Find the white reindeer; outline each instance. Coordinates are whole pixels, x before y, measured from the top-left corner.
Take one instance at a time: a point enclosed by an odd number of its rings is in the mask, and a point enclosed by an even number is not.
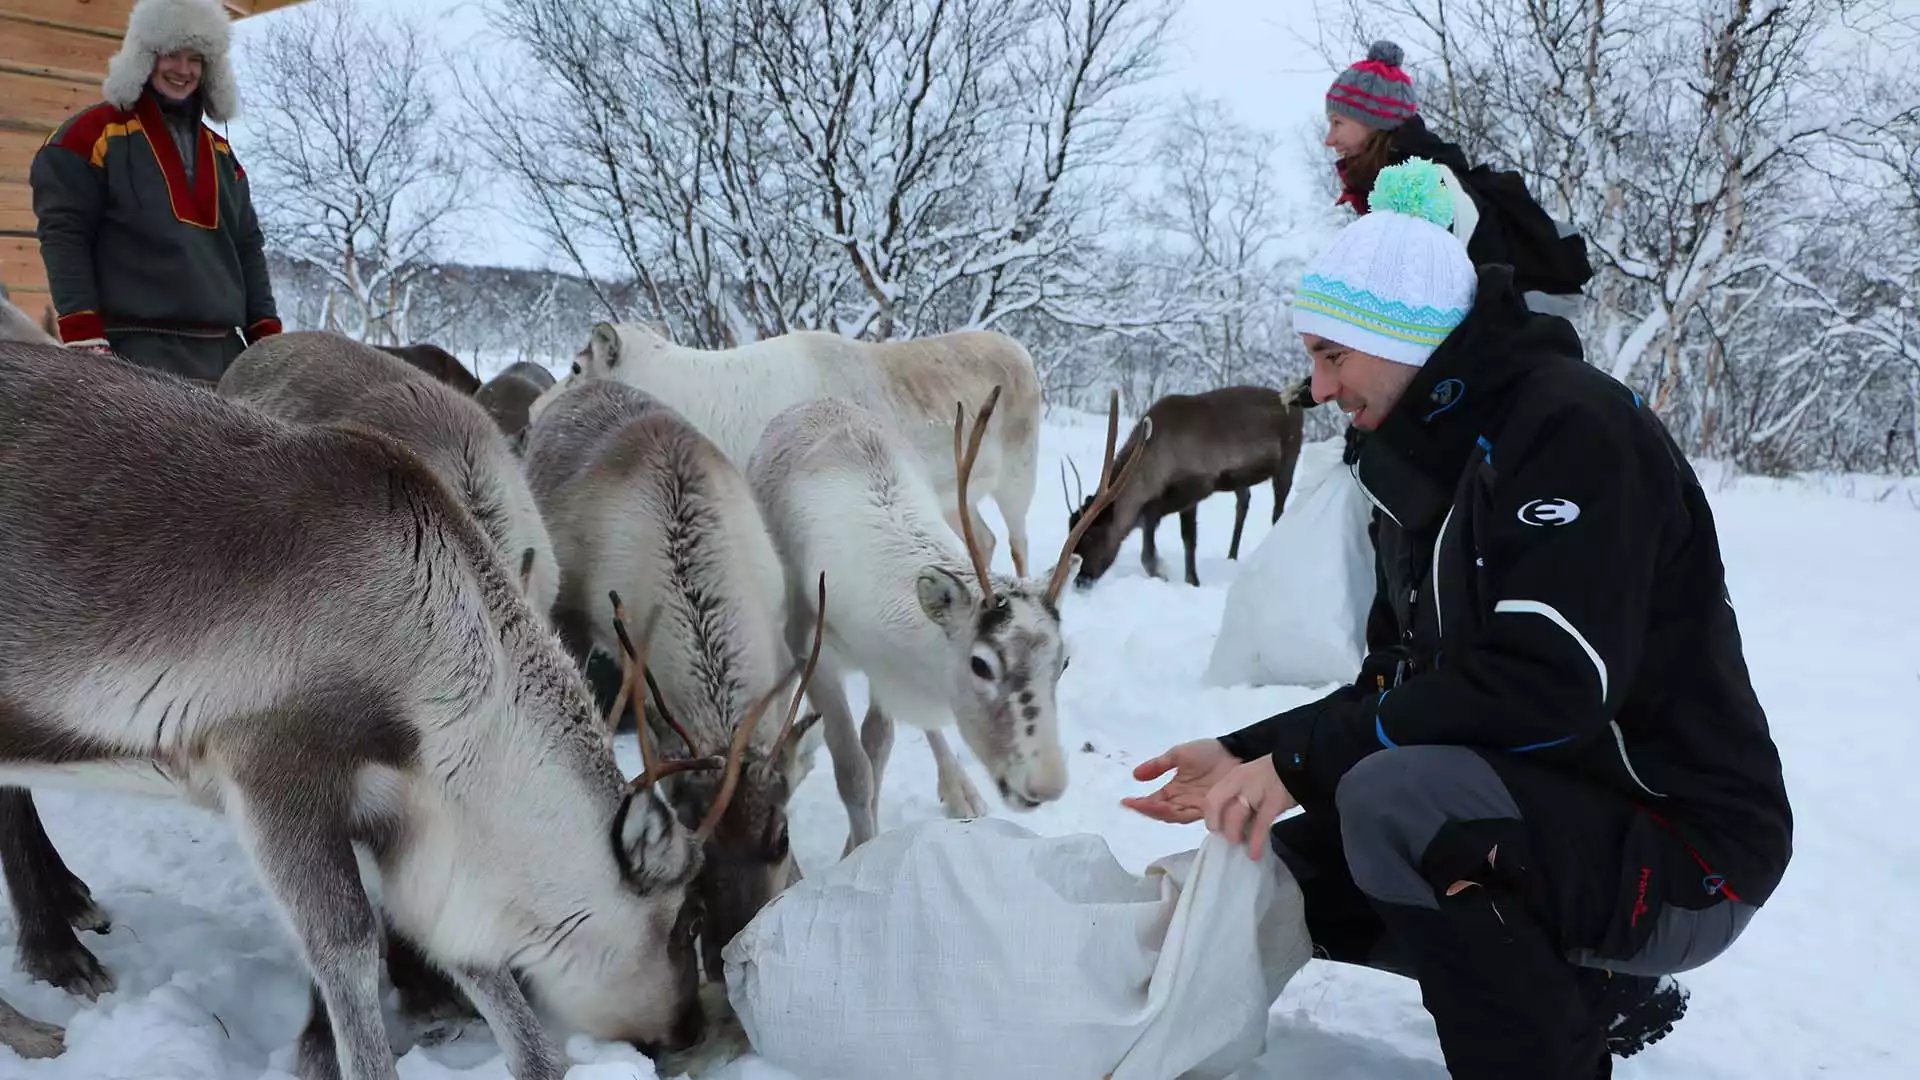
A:
[[[892,425],[904,436],[905,461],[929,476],[942,503],[942,516],[957,535],[961,528],[956,476],[947,449],[948,411],[956,400],[979,401],[995,385],[1003,388],[1002,414],[984,442],[971,489],[992,497],[1007,524],[1010,553],[1016,575],[1026,575],[1029,554],[1026,521],[1036,484],[1041,392],[1032,357],[1016,340],[994,331],[965,331],[895,342],[872,343],[820,331],[794,332],[719,351],[680,346],[651,325],[598,323],[565,381],[608,376],[650,393],[689,419],[743,470],[775,414],[804,401],[831,399],[857,403]],[[965,506],[972,528],[989,563],[995,551],[994,536],[979,515],[976,498]]]
[[[557,594],[559,573],[549,536],[511,442],[481,404],[424,371],[387,352],[332,332],[302,331],[269,336],[245,349],[218,382],[218,394],[293,423],[357,424],[393,438],[421,457],[476,519],[509,565],[518,567],[534,609],[545,616]]]
[[[846,401],[826,400],[794,405],[773,418],[747,472],[785,566],[790,599],[789,640],[796,643],[815,615],[804,586],[821,572],[836,581],[837,602],[825,618],[827,644],[811,691],[850,821],[848,852],[872,837],[877,829],[878,793],[897,718],[924,731],[937,763],[941,801],[952,817],[984,816],[988,809],[939,730],[951,721],[993,778],[1006,803],[1023,811],[1058,798],[1068,786],[1068,768],[1057,730],[1055,687],[1067,663],[1058,608],[1059,593],[1080,562],[1071,552],[1084,525],[1070,535],[1048,582],[992,573],[971,531],[963,529],[964,548],[944,524],[940,502],[895,430],[870,410]],[[962,452],[962,406],[955,401],[951,445],[958,504],[964,505],[971,468],[1000,392],[996,386],[974,423],[968,447]],[[870,705],[858,733],[841,684],[846,671],[858,669],[868,678]],[[1088,524],[1122,483],[1111,474],[1118,404],[1114,397],[1105,468]]]
[[[622,777],[585,682],[546,620],[536,615],[477,523],[418,458],[390,438],[350,426],[293,425],[124,361],[42,346],[0,344],[0,712],[0,783],[174,796],[223,814],[232,824],[310,966],[318,1006],[300,1042],[303,1080],[396,1080],[380,999],[380,917],[456,982],[491,1026],[516,1080],[559,1080],[567,1066],[540,1017],[591,1036],[675,1049],[697,1042],[701,1027],[689,886],[700,868],[704,836],[682,825],[646,776],[633,785]],[[377,910],[362,884],[355,853],[364,854],[381,887]]]
[[[717,819],[697,889],[702,899],[708,974],[719,976],[721,948],[788,882],[791,865],[786,810],[791,793],[805,775],[817,735],[811,724],[753,729],[754,696],[782,683],[794,657],[787,643],[787,599],[784,571],[746,481],[715,444],[675,411],[641,391],[612,380],[588,380],[559,395],[527,432],[526,465],[531,486],[554,538],[564,584],[554,609],[554,624],[582,664],[594,646],[620,657],[614,597],[637,598],[662,618],[647,675],[658,676],[656,717],[694,759],[738,748],[740,780],[723,818]],[[705,818],[719,794],[719,780],[708,772],[677,775],[665,790],[686,821]]]

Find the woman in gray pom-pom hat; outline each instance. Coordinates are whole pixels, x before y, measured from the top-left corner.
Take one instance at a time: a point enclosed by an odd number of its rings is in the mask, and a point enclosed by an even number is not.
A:
[[[1476,266],[1496,263],[1514,266],[1516,282],[1532,309],[1568,315],[1592,272],[1583,240],[1569,227],[1557,222],[1536,202],[1519,174],[1472,166],[1458,144],[1442,140],[1427,127],[1419,111],[1419,98],[1412,75],[1404,68],[1404,51],[1395,41],[1374,41],[1365,57],[1340,73],[1326,93],[1328,132],[1322,144],[1335,151],[1342,192],[1336,205],[1350,205],[1360,214],[1368,213],[1372,186],[1381,169],[1418,157],[1441,165],[1455,204],[1453,229]]]

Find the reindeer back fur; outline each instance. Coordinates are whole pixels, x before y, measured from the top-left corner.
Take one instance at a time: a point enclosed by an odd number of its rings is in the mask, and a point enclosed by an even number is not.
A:
[[[991,494],[1008,523],[1015,549],[1025,557],[1025,520],[1037,477],[1037,440],[1041,399],[1038,378],[1030,354],[1012,338],[992,331],[964,331],[898,342],[872,343],[821,331],[795,332],[720,351],[679,346],[649,324],[599,324],[575,363],[583,376],[609,376],[658,396],[704,431],[736,465],[743,469],[774,416],[791,405],[819,398],[859,402],[900,432],[912,466],[929,478],[946,505],[958,507],[950,436],[956,402],[976,408],[998,384],[1002,392],[968,485],[975,500]],[[981,529],[981,540],[991,552],[992,534]],[[943,517],[954,522],[954,511],[943,510]]]
[[[307,791],[313,829],[327,827],[330,802],[374,856],[392,923],[441,964],[517,962],[550,1006],[579,1029],[611,1037],[660,1039],[689,1000],[665,959],[683,888],[698,862],[687,833],[632,812],[651,896],[622,874],[609,842],[625,789],[585,684],[481,531],[440,480],[394,440],[367,430],[291,424],[113,358],[0,343],[0,430],[0,626],[0,782],[36,786],[122,786],[235,812],[230,800],[249,791],[295,785]],[[582,910],[594,913],[558,946],[552,936]]]
[[[58,347],[60,343],[7,298],[0,297],[0,341],[45,345]]]
[[[937,566],[966,581],[973,573],[969,560],[945,523],[933,487],[914,465],[899,433],[871,410],[845,400],[821,400],[794,406],[777,415],[749,466],[748,477],[786,567],[793,595],[802,595],[822,570],[834,585],[822,651],[834,666],[862,669],[895,718],[915,726],[938,727],[950,721],[949,687],[943,664],[931,669],[925,660],[949,653],[946,637],[926,615],[916,597],[916,581],[923,567]]]
[[[647,663],[670,710],[689,730],[702,754],[724,754],[747,707],[785,673],[792,659],[784,639],[786,614],[784,573],[756,504],[739,470],[685,418],[647,394],[614,381],[598,380],[578,385],[556,400],[529,432],[527,456],[529,479],[555,540],[564,582],[554,613],[577,653],[587,641],[618,657],[609,590],[621,593],[634,634],[654,605],[664,606]],[[762,747],[773,739],[777,724],[762,724],[754,732]],[[662,746],[675,739],[662,729]]]
[[[502,560],[517,573],[524,550],[535,550],[529,594],[536,611],[548,612],[558,589],[559,572],[548,531],[506,434],[475,400],[392,355],[335,333],[304,331],[270,336],[242,351],[219,383],[218,394],[291,422],[311,424],[355,424],[386,434],[420,457],[457,496],[493,542]]]

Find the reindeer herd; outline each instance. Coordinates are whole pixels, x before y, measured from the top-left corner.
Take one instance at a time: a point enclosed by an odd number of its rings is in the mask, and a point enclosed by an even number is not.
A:
[[[183,799],[228,818],[308,965],[312,1001],[296,1068],[303,1080],[395,1078],[382,1013],[383,968],[408,1013],[483,1017],[517,1080],[559,1080],[567,1064],[543,1022],[655,1052],[688,1048],[703,1036],[700,982],[721,978],[720,949],[798,874],[788,833],[787,802],[825,743],[855,849],[879,831],[879,792],[898,721],[926,734],[945,811],[961,818],[990,812],[944,732],[952,726],[1010,807],[1026,810],[1060,798],[1069,784],[1055,701],[1068,658],[1059,601],[1069,579],[1089,585],[1136,523],[1180,513],[1193,576],[1191,506],[1216,490],[1236,490],[1235,556],[1250,485],[1272,482],[1277,516],[1300,448],[1300,412],[1276,391],[1250,389],[1149,413],[1120,449],[1113,399],[1098,489],[1077,507],[1060,557],[1032,577],[1025,519],[1035,488],[1041,393],[1031,357],[1010,337],[977,331],[884,345],[804,332],[724,351],[683,348],[647,324],[596,325],[565,379],[521,364],[484,383],[432,345],[376,349],[330,333],[286,332],[248,347],[213,391],[106,357],[62,349],[1,300],[0,307],[0,786],[0,850],[25,971],[90,999],[117,983],[74,933],[111,924],[43,831],[30,789],[111,790]],[[0,1039],[25,1054],[58,1053],[59,1034],[0,1004]],[[594,652],[619,659],[619,699],[603,714],[582,672]],[[1012,574],[990,569],[996,541],[976,505],[990,495],[1005,520]],[[628,780],[612,752],[630,704],[644,771]],[[869,683],[866,715],[856,724],[842,683],[855,670]]]

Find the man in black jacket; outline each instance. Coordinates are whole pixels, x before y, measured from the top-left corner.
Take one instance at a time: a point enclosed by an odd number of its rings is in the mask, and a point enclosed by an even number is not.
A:
[[[1321,955],[1416,976],[1454,1077],[1594,1078],[1669,1028],[1684,1000],[1668,976],[1706,963],[1729,947],[1780,882],[1791,853],[1791,817],[1776,749],[1750,683],[1708,501],[1684,457],[1637,394],[1586,362],[1569,322],[1529,311],[1505,266],[1472,267],[1413,163],[1383,171],[1371,213],[1348,226],[1303,280],[1294,318],[1314,359],[1313,396],[1338,402],[1369,435],[1352,471],[1379,511],[1379,589],[1360,678],[1324,698],[1220,737],[1181,744],[1134,772],[1143,781],[1175,771],[1162,790],[1126,804],[1161,821],[1200,820],[1259,856],[1274,820],[1297,805],[1306,811],[1272,827],[1271,842],[1303,890],[1310,933]]]

